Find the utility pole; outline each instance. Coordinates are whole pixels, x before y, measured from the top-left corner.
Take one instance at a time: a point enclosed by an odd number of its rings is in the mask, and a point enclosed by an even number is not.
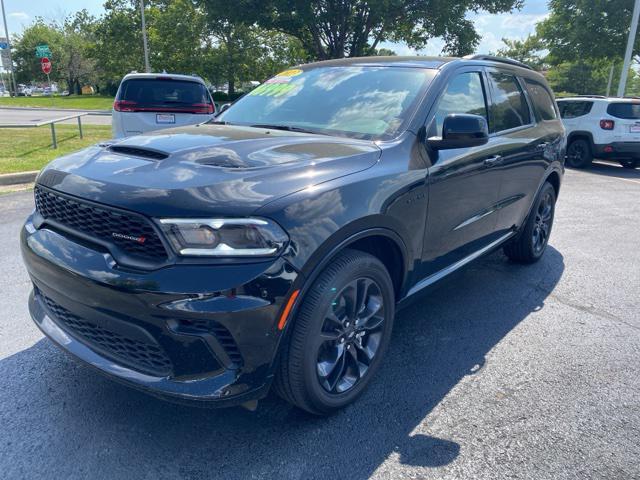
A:
[[[143,42],[144,54],[145,70],[147,74],[151,72],[149,61],[148,46],[147,41],[146,28],[144,8],[144,0],[140,0],[141,17]]]
[[[4,0],[0,0],[0,3],[4,25],[5,35],[7,39],[8,47],[8,51],[9,67],[11,75],[12,83],[13,87],[14,95],[17,95],[17,87],[15,79],[15,74],[11,54],[11,42],[7,24],[5,9],[4,4]]]
[[[625,54],[620,80],[617,93],[617,97],[623,97],[626,89],[627,78],[636,37],[638,23],[638,19],[640,11],[640,0],[635,0],[631,23]]]

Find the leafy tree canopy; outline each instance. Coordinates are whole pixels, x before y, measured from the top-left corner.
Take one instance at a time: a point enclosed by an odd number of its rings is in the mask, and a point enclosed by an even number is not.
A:
[[[243,17],[251,21],[255,20],[265,28],[278,30],[298,38],[308,52],[318,59],[351,57],[375,54],[378,44],[383,41],[403,42],[416,49],[424,48],[430,38],[441,37],[445,40],[445,52],[454,55],[464,55],[474,52],[480,38],[473,25],[466,17],[467,12],[484,10],[490,13],[508,12],[523,5],[523,0],[259,0],[252,1],[242,0],[233,4],[241,8]]]

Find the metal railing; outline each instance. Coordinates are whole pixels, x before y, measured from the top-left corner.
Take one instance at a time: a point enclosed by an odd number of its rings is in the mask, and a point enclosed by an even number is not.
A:
[[[82,139],[83,135],[81,117],[89,114],[85,112],[44,121],[35,123],[22,123],[0,124],[0,128],[35,128],[47,125],[50,125],[52,140],[52,148],[57,150],[57,140],[55,128],[55,124],[64,121],[77,119],[80,139]]]

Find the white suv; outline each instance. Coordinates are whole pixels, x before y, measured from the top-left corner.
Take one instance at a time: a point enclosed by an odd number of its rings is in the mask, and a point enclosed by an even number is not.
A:
[[[594,96],[579,96],[557,100],[561,117],[567,132],[568,139],[567,156],[566,162],[568,166],[579,168],[589,167],[593,158],[615,160],[619,162],[624,168],[635,168],[640,166],[640,99]]]
[[[115,139],[144,133],[150,131],[170,127],[199,124],[215,116],[215,105],[203,80],[195,76],[162,73],[162,74],[131,73],[125,76],[120,85],[114,102],[112,116],[112,132]]]

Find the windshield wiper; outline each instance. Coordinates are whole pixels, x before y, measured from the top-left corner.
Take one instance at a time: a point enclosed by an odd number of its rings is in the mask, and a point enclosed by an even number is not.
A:
[[[269,124],[255,124],[249,126],[256,128],[261,128],[281,130],[294,132],[315,134],[322,135],[328,135],[328,134],[320,132],[307,129],[301,127],[285,125]]]

